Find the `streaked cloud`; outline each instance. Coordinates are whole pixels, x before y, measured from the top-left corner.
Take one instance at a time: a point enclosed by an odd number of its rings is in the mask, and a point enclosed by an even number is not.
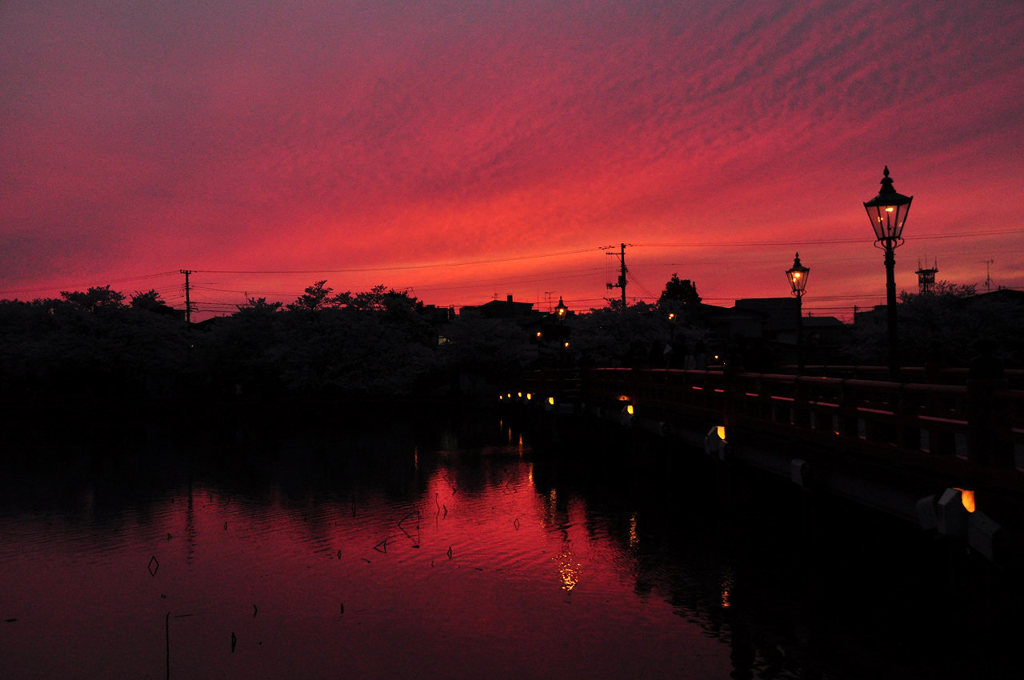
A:
[[[1020,228],[1021,144],[1024,6],[1017,2],[708,2],[430,2],[275,2],[242,9],[230,3],[9,2],[0,7],[2,187],[0,191],[0,292],[74,281],[99,284],[121,275],[191,268],[276,271],[381,267],[376,279],[420,285],[439,305],[489,293],[464,287],[502,267],[489,266],[385,271],[386,266],[488,260],[591,248],[560,266],[604,270],[607,258],[596,248],[614,243],[786,241],[799,248],[815,272],[819,295],[863,293],[861,263],[874,257],[859,203],[874,194],[883,164],[891,165],[898,189],[916,196],[908,234],[970,233],[980,221],[989,229]],[[694,270],[679,273],[727,297],[763,295],[778,283],[766,273],[786,264],[785,248],[750,250],[773,262],[764,275],[723,279],[709,261],[728,267],[727,255],[662,251],[657,259],[636,250],[637,262],[685,260]],[[942,269],[973,271],[954,257],[982,261],[1020,234],[990,243],[933,242]],[[534,298],[551,260],[520,261],[506,273],[507,293]],[[600,298],[604,279],[600,273],[564,283],[567,298]],[[673,271],[653,264],[635,274],[657,289]],[[864,244],[816,246],[815,242],[856,233]],[[909,242],[901,257],[922,257]],[[358,288],[352,276],[335,287]],[[285,285],[267,279],[265,291]]]

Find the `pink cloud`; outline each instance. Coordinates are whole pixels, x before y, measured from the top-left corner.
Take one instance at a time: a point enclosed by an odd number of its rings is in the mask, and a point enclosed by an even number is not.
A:
[[[1021,161],[1022,8],[1016,3],[820,3],[782,3],[593,3],[582,9],[558,3],[434,3],[394,10],[374,3],[277,3],[243,14],[223,4],[151,7],[66,3],[61,11],[11,3],[0,9],[0,68],[11,85],[0,95],[3,186],[0,190],[0,297],[8,290],[44,286],[72,273],[86,286],[130,273],[195,269],[295,270],[379,268],[368,281],[400,281],[430,291],[432,303],[505,292],[532,298],[557,285],[578,300],[602,298],[607,258],[597,247],[617,243],[784,243],[777,247],[663,249],[648,265],[638,246],[634,273],[647,289],[660,288],[677,260],[689,269],[678,273],[719,297],[745,297],[777,290],[776,270],[798,249],[816,262],[813,296],[870,299],[880,270],[859,203],[875,194],[882,165],[890,164],[899,190],[916,195],[907,237],[976,232],[975,219],[994,229],[1019,226]],[[956,273],[971,271],[954,260],[983,261],[1019,233],[998,240],[926,241]],[[574,257],[463,267],[450,264],[585,250]],[[918,245],[909,240],[897,262],[916,262]],[[748,276],[722,276],[732,257]],[[303,286],[264,279],[268,291]],[[435,264],[436,268],[386,271],[386,267]],[[909,267],[900,272],[900,286],[914,285]],[[864,242],[815,245],[854,235]],[[260,280],[222,284],[242,291]]]

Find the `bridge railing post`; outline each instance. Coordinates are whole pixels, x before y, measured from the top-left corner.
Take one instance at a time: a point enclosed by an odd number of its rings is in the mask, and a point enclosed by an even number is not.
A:
[[[968,460],[983,465],[999,467],[1010,467],[1014,466],[1009,412],[1004,401],[994,399],[996,390],[1006,388],[1007,382],[1001,366],[989,361],[981,361],[971,366],[967,384]]]

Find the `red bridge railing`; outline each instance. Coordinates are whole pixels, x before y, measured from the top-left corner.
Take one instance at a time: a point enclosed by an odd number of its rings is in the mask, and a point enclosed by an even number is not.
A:
[[[1024,390],[1009,387],[1005,378],[972,379],[964,371],[957,383],[896,382],[847,376],[856,373],[839,371],[839,376],[802,375],[706,370],[600,368],[585,370],[550,370],[530,372],[523,380],[542,404],[550,397],[566,402],[614,408],[631,403],[635,416],[666,422],[685,422],[695,426],[725,425],[751,433],[767,433],[860,454],[890,457],[894,463],[909,460],[961,474],[970,469],[975,474],[988,470],[1021,472],[1024,467]]]

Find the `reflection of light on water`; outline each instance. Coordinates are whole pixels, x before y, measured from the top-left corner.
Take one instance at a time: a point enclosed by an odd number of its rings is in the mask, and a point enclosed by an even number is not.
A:
[[[580,569],[581,565],[573,559],[573,553],[566,545],[557,557],[551,558],[558,561],[558,571],[562,589],[570,593],[577,586],[580,576]]]
[[[734,588],[734,576],[731,569],[728,569],[723,573],[721,585],[721,604],[722,608],[727,608],[731,607],[731,593]]]
[[[630,518],[629,535],[629,544],[630,548],[635,550],[637,548],[639,541],[637,526],[637,517],[636,513],[633,513]]]
[[[416,471],[420,471],[419,470],[418,447],[414,447],[414,467]]]

